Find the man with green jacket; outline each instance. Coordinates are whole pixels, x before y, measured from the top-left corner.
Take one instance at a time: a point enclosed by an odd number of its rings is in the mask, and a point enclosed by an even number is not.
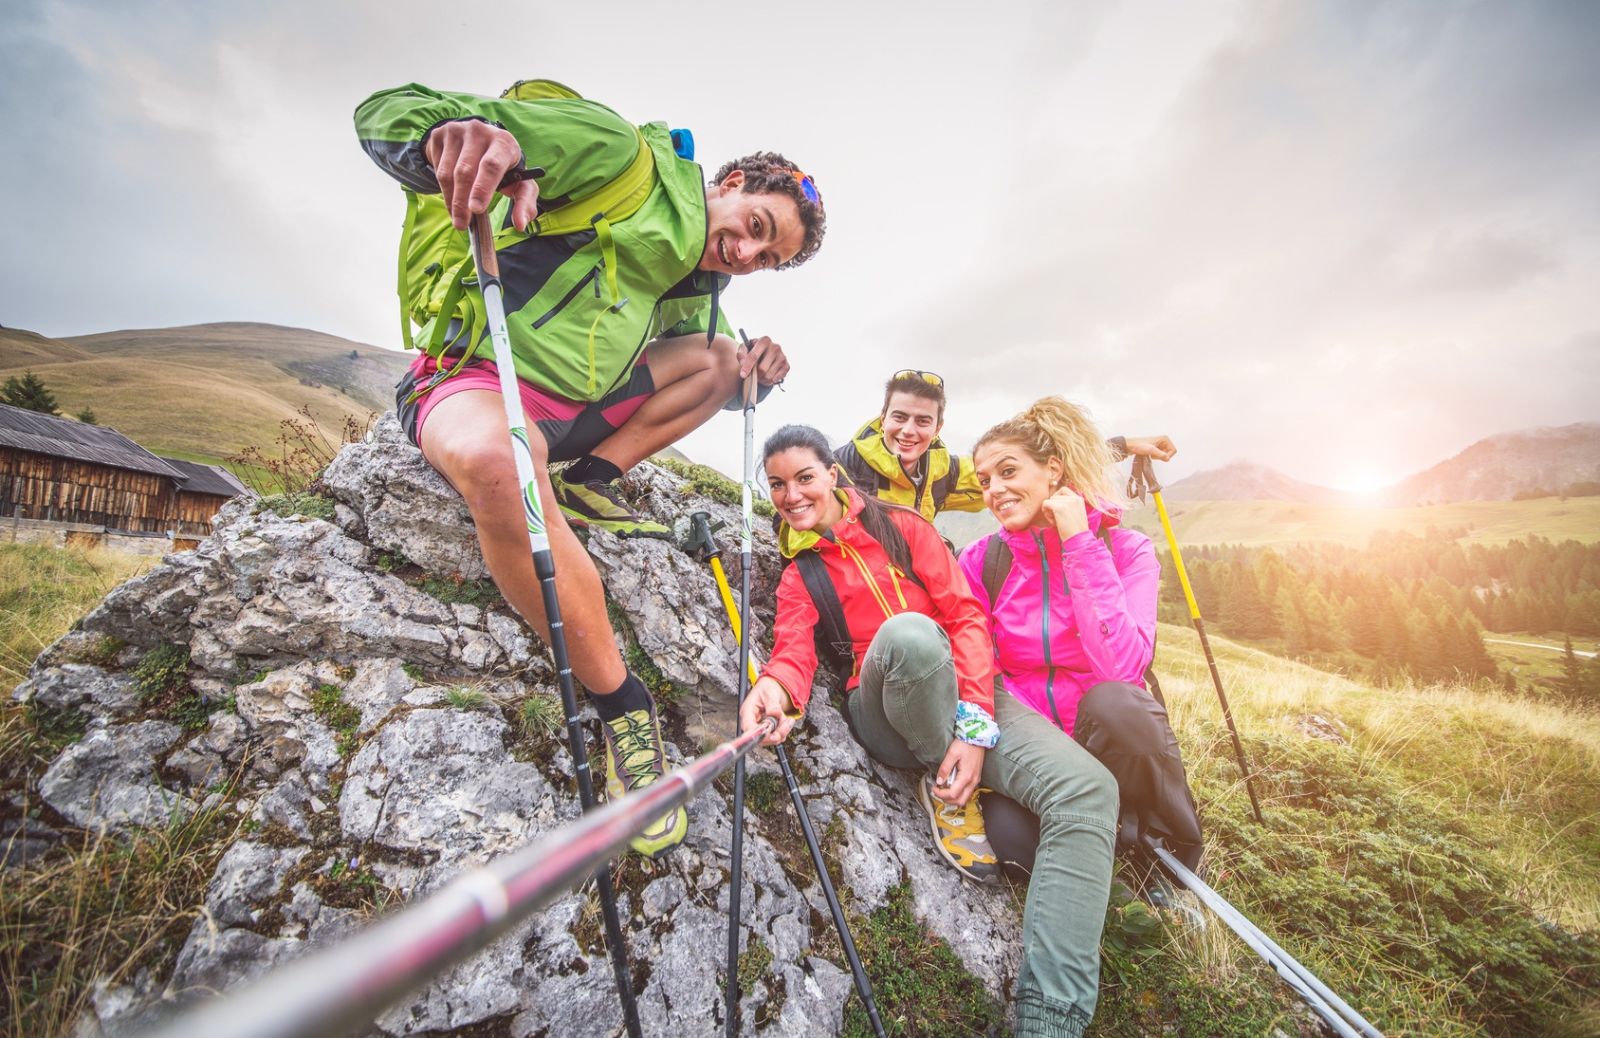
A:
[[[658,719],[647,689],[619,657],[597,571],[569,523],[589,524],[627,536],[671,536],[664,527],[638,519],[613,485],[626,469],[679,439],[733,399],[752,369],[764,388],[783,380],[789,364],[778,344],[762,336],[747,351],[732,339],[718,299],[730,276],[796,266],[816,254],[826,221],[814,180],[779,154],[761,152],[724,165],[708,184],[662,124],[636,125],[556,83],[519,82],[498,99],[410,85],[374,94],[356,110],[356,125],[365,151],[406,189],[407,215],[401,250],[401,293],[408,344],[423,351],[396,391],[401,423],[429,462],[461,493],[471,511],[486,563],[506,600],[547,636],[498,385],[494,355],[468,253],[466,228],[473,215],[489,211],[496,231],[512,355],[528,417],[573,672],[590,691],[607,739],[608,786],[614,795],[654,783],[664,771]],[[680,808],[633,841],[640,853],[658,855],[682,841],[688,821]],[[573,461],[553,482],[548,464]]]
[[[835,456],[853,483],[864,492],[873,493],[885,502],[912,508],[931,521],[940,511],[976,512],[984,509],[983,495],[970,458],[954,455],[940,438],[945,404],[944,380],[937,374],[906,368],[894,374],[886,384],[882,414],[862,426],[851,441],[835,449]],[[1134,438],[1114,437],[1110,442],[1117,460],[1132,455],[1145,455],[1164,462],[1175,456],[1176,448],[1166,435]]]

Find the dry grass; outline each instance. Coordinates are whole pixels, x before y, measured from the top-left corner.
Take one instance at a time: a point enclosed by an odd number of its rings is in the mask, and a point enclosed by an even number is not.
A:
[[[155,557],[134,556],[107,550],[72,547],[62,549],[33,545],[0,543],[0,693],[8,694],[23,679],[34,658],[92,608],[113,588],[152,567],[158,561]]]
[[[1412,894],[1392,904],[1396,926],[1296,935],[1296,915],[1256,917],[1285,947],[1361,1007],[1388,1007],[1386,1034],[1464,1035],[1505,1033],[1469,1009],[1481,996],[1471,975],[1424,975],[1406,966],[1407,950],[1425,949],[1435,936],[1441,893],[1427,878],[1462,869],[1470,882],[1491,887],[1528,914],[1583,934],[1600,931],[1600,716],[1553,702],[1504,696],[1498,689],[1456,685],[1372,687],[1212,637],[1212,643],[1232,709],[1258,772],[1271,777],[1306,765],[1307,717],[1322,717],[1347,739],[1351,795],[1386,789],[1413,814],[1412,823],[1458,834],[1472,850],[1465,860],[1440,856],[1424,842],[1411,847],[1397,868],[1418,878]],[[1298,845],[1314,860],[1355,869],[1371,857],[1371,830],[1349,831],[1337,824],[1302,824],[1306,804],[1273,796],[1274,782],[1262,781],[1266,829],[1246,820],[1248,804],[1209,674],[1193,630],[1163,624],[1157,661],[1170,712],[1204,808],[1228,837],[1208,847],[1208,867],[1215,885],[1241,908],[1250,905],[1257,864]],[[1225,985],[1235,970],[1253,968],[1250,952],[1214,924],[1210,931],[1174,933],[1169,950],[1186,969]],[[1529,1006],[1564,997],[1557,990],[1525,992]],[[1278,842],[1298,825],[1291,844]]]
[[[7,870],[0,886],[0,972],[7,977],[4,1007],[14,1034],[46,1038],[71,1033],[75,1019],[87,1006],[97,977],[112,985],[129,982],[142,969],[159,978],[167,971],[199,911],[207,882],[241,820],[226,803],[188,817],[174,816],[164,828],[144,830],[130,836],[81,833],[70,835],[41,862]]]

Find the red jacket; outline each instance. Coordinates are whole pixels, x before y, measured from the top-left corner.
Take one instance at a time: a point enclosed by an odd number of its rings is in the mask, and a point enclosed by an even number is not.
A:
[[[858,517],[865,503],[854,489],[845,489],[845,515],[825,536],[792,530],[786,523],[780,528],[779,548],[789,558],[804,550],[819,551],[837,592],[852,639],[854,667],[846,688],[856,689],[863,656],[885,618],[911,611],[934,618],[951,640],[960,698],[992,717],[995,661],[985,613],[933,525],[906,509],[890,509],[891,517],[907,541],[918,584],[892,566],[883,547],[866,532]],[[778,587],[774,650],[762,673],[780,682],[798,709],[806,708],[818,663],[812,634],[820,619],[797,565],[785,569]]]

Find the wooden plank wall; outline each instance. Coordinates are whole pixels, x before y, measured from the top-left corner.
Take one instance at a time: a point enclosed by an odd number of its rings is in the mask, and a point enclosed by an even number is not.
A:
[[[170,478],[67,458],[62,458],[0,447],[0,516],[101,525],[113,530],[141,533],[175,531],[203,536],[210,532],[210,519],[227,499],[218,495],[181,493]]]

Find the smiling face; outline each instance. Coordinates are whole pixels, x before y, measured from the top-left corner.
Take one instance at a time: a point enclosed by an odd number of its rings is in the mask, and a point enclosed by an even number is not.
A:
[[[720,183],[706,188],[707,224],[706,246],[699,263],[700,270],[737,275],[774,268],[796,256],[804,241],[804,228],[794,198],[779,192],[746,192],[741,189],[746,181],[742,170],[734,170]]]
[[[882,417],[884,443],[899,459],[903,468],[909,471],[915,469],[942,427],[938,401],[904,391],[897,391],[891,395]]]
[[[985,503],[1005,530],[1018,531],[1037,525],[1047,525],[1050,519],[1043,507],[1044,501],[1062,485],[1062,469],[1058,460],[1052,457],[1043,465],[1017,444],[997,439],[983,444],[973,457],[978,483],[983,491]]]
[[[771,499],[780,516],[795,530],[824,533],[843,516],[843,507],[835,494],[837,476],[835,468],[818,457],[815,452],[803,447],[793,447],[769,455],[764,462]]]

